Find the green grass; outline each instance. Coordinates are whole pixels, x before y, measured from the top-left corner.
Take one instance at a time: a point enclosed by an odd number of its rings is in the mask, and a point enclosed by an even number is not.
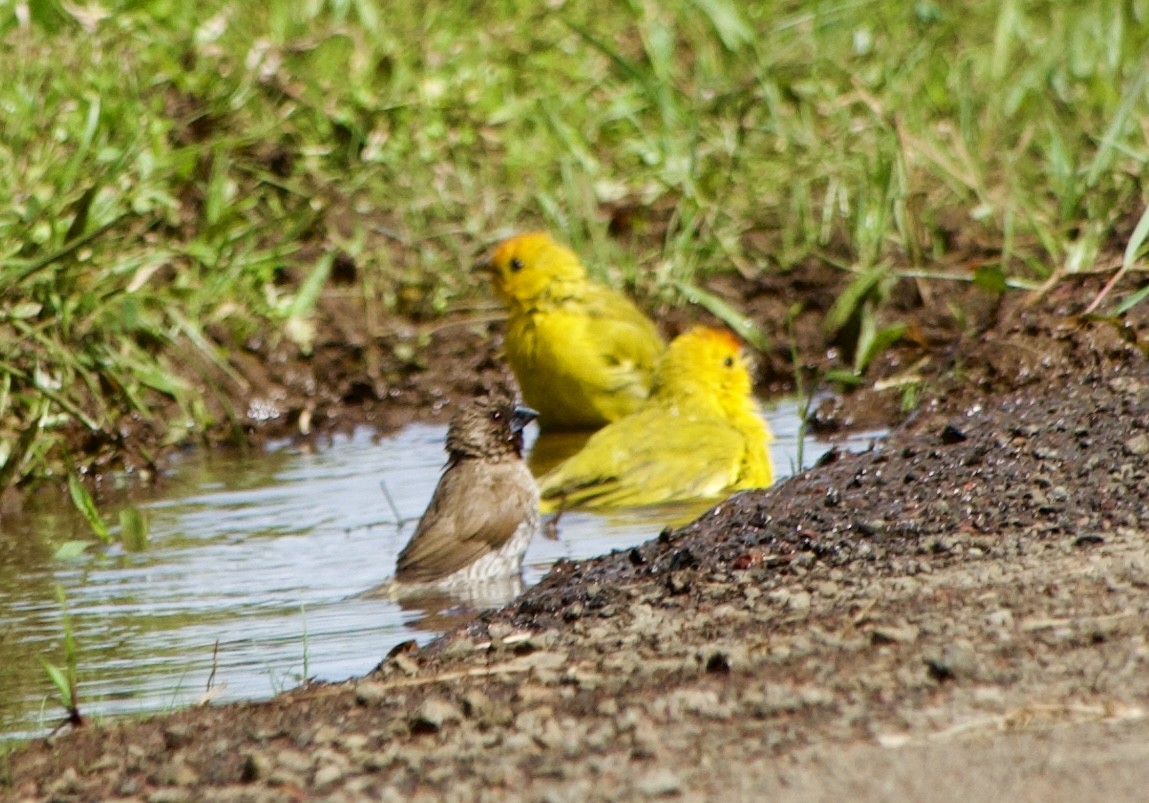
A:
[[[1086,4],[981,0],[963,4],[874,0],[655,3],[525,2],[386,4],[357,0],[175,3],[170,0],[110,0],[97,7],[33,0],[0,9],[0,269],[0,486],[65,472],[84,456],[65,452],[63,434],[84,429],[97,444],[121,440],[125,420],[148,419],[172,443],[229,423],[212,419],[204,397],[229,369],[226,347],[260,332],[309,344],[308,319],[338,251],[354,259],[365,298],[389,313],[435,317],[476,292],[467,268],[486,244],[517,229],[545,226],[570,242],[607,278],[650,300],[676,302],[709,273],[791,270],[814,258],[860,274],[873,269],[966,275],[970,271],[949,244],[956,230],[986,246],[976,265],[1011,286],[1032,285],[1059,271],[1084,271],[1122,251],[1145,204],[1149,0]],[[639,236],[631,243],[607,236],[608,208],[633,207]],[[642,237],[644,220],[670,220],[664,237]],[[179,414],[157,417],[164,400],[175,400]]]
[[[57,692],[57,701],[67,714],[66,718],[59,723],[58,728],[65,724],[71,724],[78,727],[86,721],[79,710],[78,683],[78,654],[64,590],[57,584],[55,591],[61,610],[65,664],[63,669],[40,656],[41,664]]]

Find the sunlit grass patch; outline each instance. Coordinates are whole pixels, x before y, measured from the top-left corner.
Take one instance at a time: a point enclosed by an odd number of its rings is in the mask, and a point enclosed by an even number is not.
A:
[[[172,443],[233,422],[209,402],[218,380],[238,382],[225,349],[259,332],[309,345],[309,318],[335,255],[354,264],[363,300],[385,314],[439,316],[477,292],[468,268],[484,246],[518,229],[545,227],[575,245],[596,273],[653,305],[697,300],[705,277],[734,269],[747,276],[825,261],[858,275],[972,277],[1002,288],[1032,286],[1058,273],[1115,267],[1144,206],[1149,1],[1102,4],[848,0],[741,4],[720,0],[665,4],[644,1],[395,5],[360,0],[175,3],[143,0],[87,7],[42,0],[0,10],[0,193],[0,278],[6,299],[0,314],[0,486],[67,468],[61,435],[86,430],[97,444],[123,439],[125,418],[149,420]],[[870,351],[897,330],[872,308]],[[155,419],[169,399],[180,414]]]

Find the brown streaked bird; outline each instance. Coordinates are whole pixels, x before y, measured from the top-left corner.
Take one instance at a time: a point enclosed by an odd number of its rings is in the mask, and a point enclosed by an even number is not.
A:
[[[488,396],[479,397],[462,408],[451,421],[446,440],[448,461],[430,502],[409,542],[399,554],[394,584],[445,587],[465,585],[519,573],[526,548],[540,524],[538,486],[522,458],[524,427],[537,417],[535,410],[517,405],[509,393],[497,391]]]

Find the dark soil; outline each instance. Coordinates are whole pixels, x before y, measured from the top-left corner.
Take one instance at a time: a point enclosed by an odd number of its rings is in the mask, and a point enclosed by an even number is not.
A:
[[[818,412],[824,428],[881,422],[895,427],[886,442],[864,454],[832,454],[823,464],[774,487],[729,499],[687,526],[634,549],[579,563],[564,563],[509,607],[483,615],[423,649],[396,649],[371,676],[344,684],[307,686],[267,702],[196,708],[145,721],[91,727],[29,745],[8,758],[1,790],[12,799],[93,800],[615,800],[647,797],[760,800],[1142,800],[1149,785],[1149,372],[1145,303],[1121,320],[1080,317],[1106,277],[1064,279],[1045,293],[999,297],[970,287],[902,282],[884,313],[908,324],[907,339],[882,355],[866,377],[889,389],[853,393]],[[332,299],[332,320],[313,358],[252,344],[248,378],[279,406],[252,430],[314,432],[363,420],[386,426],[435,415],[501,372],[491,321],[457,320],[376,332]],[[838,273],[813,269],[757,282],[725,280],[711,288],[749,310],[777,345],[760,364],[762,388],[781,389],[793,374],[784,316],[795,298],[807,303],[793,330],[807,375],[848,361],[850,344],[821,331],[819,323],[843,284]]]

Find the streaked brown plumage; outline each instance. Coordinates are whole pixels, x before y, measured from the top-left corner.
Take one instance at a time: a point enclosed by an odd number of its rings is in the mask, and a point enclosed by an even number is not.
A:
[[[410,540],[398,557],[395,582],[401,584],[462,585],[497,576],[514,575],[520,570],[527,544],[539,527],[538,488],[522,458],[523,428],[538,415],[528,408],[517,406],[510,394],[500,391],[474,400],[458,412],[449,426],[446,445],[449,458],[429,505]]]

